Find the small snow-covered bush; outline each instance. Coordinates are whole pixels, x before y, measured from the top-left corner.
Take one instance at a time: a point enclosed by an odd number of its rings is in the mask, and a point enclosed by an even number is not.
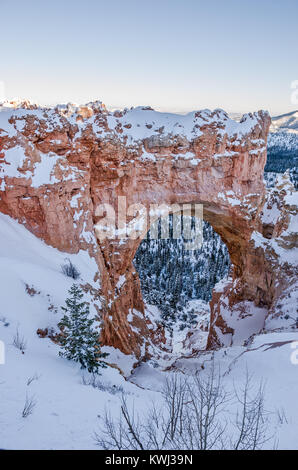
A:
[[[27,394],[26,393],[26,398],[23,410],[22,411],[22,417],[25,418],[32,414],[37,403],[34,397],[35,396],[30,396]]]
[[[13,342],[12,344],[24,354],[25,351],[27,347],[27,343],[25,339],[20,333],[18,327],[13,338]]]
[[[70,260],[69,258],[66,258],[66,264],[62,265],[61,264],[62,273],[67,276],[70,277],[75,280],[79,278],[80,277],[80,273]]]
[[[8,327],[9,326],[9,322],[7,321],[6,316],[5,318],[4,316],[0,318],[0,322],[4,324],[3,325],[4,327]]]
[[[34,375],[28,378],[27,382],[27,386],[28,386],[33,382],[36,380],[36,381],[39,380],[40,376],[39,374],[35,373]]]
[[[114,395],[118,393],[124,394],[125,393],[123,387],[112,384],[104,383],[99,379],[99,377],[94,374],[88,376],[82,375],[82,384],[84,385],[88,385],[101,391],[105,391],[109,393]]]

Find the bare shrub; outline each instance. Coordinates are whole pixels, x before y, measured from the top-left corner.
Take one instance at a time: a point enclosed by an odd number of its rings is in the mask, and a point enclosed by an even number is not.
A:
[[[4,324],[3,325],[4,327],[8,327],[9,326],[9,322],[7,320],[5,316],[4,316],[0,318],[0,322]]]
[[[27,347],[27,343],[24,337],[24,336],[21,335],[18,328],[17,328],[16,332],[13,338],[13,342],[12,344],[24,354],[25,351]]]
[[[87,376],[83,374],[82,377],[82,383],[83,385],[92,386],[92,387],[102,391],[105,391],[114,395],[118,393],[124,394],[125,393],[123,387],[112,384],[103,384],[98,375],[92,374],[88,376]]]
[[[22,413],[22,417],[25,418],[32,414],[37,403],[37,402],[34,397],[35,396],[30,396],[27,394],[26,393],[26,398],[24,406]]]
[[[151,448],[146,446],[145,441],[148,440],[144,427],[138,414],[136,414],[134,408],[130,411],[127,406],[126,398],[122,394],[121,401],[121,412],[118,420],[114,420],[111,416],[110,412],[106,411],[103,419],[104,427],[99,433],[94,432],[94,438],[97,444],[102,448],[106,450],[116,449],[119,450],[142,450]]]
[[[278,422],[279,425],[288,424],[288,420],[284,407],[277,409],[276,413]]]
[[[243,387],[240,393],[235,389],[235,394],[240,407],[237,412],[235,422],[234,424],[237,430],[238,437],[235,441],[231,443],[231,447],[235,450],[256,450],[261,448],[270,438],[267,436],[268,420],[267,414],[264,407],[264,385],[261,383],[257,392],[253,395],[251,394],[252,386],[252,377],[246,371],[246,379]]]
[[[61,265],[61,269],[63,274],[75,280],[79,278],[80,277],[80,273],[77,269],[73,264],[69,258],[66,258],[66,264]]]
[[[227,409],[227,405],[235,404],[233,395],[226,392],[221,382],[221,376],[212,368],[208,375],[198,374],[190,378],[186,378],[176,374],[166,381],[162,394],[162,400],[159,408],[154,404],[148,407],[144,414],[135,411],[134,407],[128,407],[126,398],[122,395],[121,401],[120,414],[118,419],[113,418],[110,412],[106,410],[100,430],[94,434],[95,441],[102,449],[135,450],[197,450],[220,449],[249,449],[253,450],[261,448],[267,440],[267,420],[264,405],[264,388],[261,384],[256,393],[251,395],[251,380],[247,375],[243,390],[235,394],[238,411],[234,415]]]
[[[28,378],[27,382],[27,386],[29,386],[32,382],[36,380],[37,381],[40,377],[40,375],[36,373],[34,375]]]

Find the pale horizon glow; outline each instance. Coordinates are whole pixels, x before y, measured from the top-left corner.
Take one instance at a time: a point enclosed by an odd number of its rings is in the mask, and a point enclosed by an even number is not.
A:
[[[298,79],[298,30],[297,26],[298,0],[286,0],[282,3],[271,0],[226,0],[211,0],[207,2],[200,0],[152,0],[148,2],[133,0],[87,0],[83,2],[76,0],[41,2],[37,0],[1,0],[0,11],[2,21],[0,30],[1,46],[0,80],[5,86],[6,99],[20,98],[46,105],[71,102],[81,104],[100,99],[109,108],[118,108],[148,105],[159,111],[185,113],[193,110],[222,108],[228,112],[244,113],[266,108],[273,116],[297,110],[298,105],[291,103],[291,83]]]

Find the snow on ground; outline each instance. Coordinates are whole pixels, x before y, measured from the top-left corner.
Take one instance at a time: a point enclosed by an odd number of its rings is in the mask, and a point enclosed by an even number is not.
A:
[[[140,388],[125,381],[116,368],[103,369],[102,380],[103,390],[82,384],[82,373],[79,366],[58,356],[59,347],[47,338],[39,338],[35,331],[39,328],[55,328],[61,316],[61,309],[73,280],[63,275],[61,271],[61,264],[65,263],[65,257],[70,258],[81,274],[80,282],[92,282],[97,266],[85,251],[74,255],[62,253],[48,246],[6,215],[0,214],[0,339],[5,345],[5,364],[0,366],[0,448],[9,449],[61,449],[90,448],[95,447],[92,435],[99,425],[98,415],[103,414],[104,406],[117,410],[115,406],[120,392],[114,386],[121,387],[128,396],[140,401]],[[133,358],[126,357],[120,352],[106,348],[110,354],[109,361],[113,363],[118,360],[118,366],[128,374],[132,367]],[[23,419],[21,415],[27,395],[37,401],[33,414]],[[24,354],[12,344],[17,328],[27,345]],[[31,384],[27,385],[28,379],[37,376]],[[151,392],[146,392],[147,398]]]
[[[115,129],[120,122],[124,127],[123,134],[134,141],[153,136],[153,132],[158,132],[161,128],[164,135],[183,135],[190,139],[202,133],[197,129],[207,123],[216,122],[223,126],[222,134],[226,133],[230,136],[236,135],[246,135],[259,123],[257,113],[243,115],[241,122],[234,121],[221,109],[217,109],[213,111],[206,109],[199,111],[201,112],[194,111],[184,115],[180,114],[168,113],[155,111],[151,108],[139,106],[135,108],[125,109],[121,117],[118,112],[108,116],[108,124],[110,129]],[[161,136],[156,136],[157,140]]]
[[[60,266],[68,256],[81,273],[81,282],[92,282],[97,267],[87,253],[80,252],[76,255],[67,255],[48,246],[28,232],[25,228],[6,216],[0,214],[0,340],[5,343],[6,360],[4,365],[0,363],[0,448],[9,449],[88,449],[97,448],[93,436],[99,428],[100,420],[106,407],[114,417],[119,415],[119,401],[122,391],[126,396],[129,406],[135,405],[135,409],[143,413],[152,400],[160,403],[160,393],[167,375],[173,373],[162,370],[172,362],[169,353],[167,362],[154,358],[138,367],[126,381],[118,369],[129,375],[134,359],[112,348],[105,348],[110,354],[108,361],[115,365],[102,370],[97,387],[84,384],[79,366],[58,356],[59,347],[48,338],[40,339],[36,333],[37,328],[56,327],[61,314],[60,308],[73,281],[62,274]],[[298,412],[296,393],[298,386],[298,355],[293,347],[298,339],[298,332],[273,333],[256,336],[248,348],[240,344],[214,352],[215,361],[224,375],[223,383],[233,393],[234,384],[239,387],[243,382],[246,367],[254,373],[256,386],[262,378],[266,383],[266,406],[270,413],[271,432],[277,435],[280,448],[298,448],[297,436],[298,428]],[[199,371],[203,374],[208,373],[212,353],[205,352],[191,357],[180,357],[178,345],[176,354],[172,356],[173,370],[182,370],[186,375]],[[24,354],[12,344],[17,328],[27,344]],[[21,415],[27,397],[36,403],[32,414],[25,419]],[[285,418],[281,424],[277,416],[277,409]],[[273,446],[272,440],[266,447]],[[232,406],[230,413],[236,412]]]
[[[265,407],[267,411],[270,424],[268,435],[273,435],[272,439],[265,444],[264,448],[272,449],[274,446],[279,449],[298,449],[297,435],[298,431],[298,411],[297,400],[298,378],[298,331],[291,333],[272,333],[257,335],[249,347],[235,346],[218,350],[214,354],[214,363],[223,376],[222,385],[233,394],[235,388],[239,391],[245,380],[246,371],[253,376],[253,384],[256,390],[262,381],[265,386]],[[198,371],[204,375],[210,371],[212,353],[208,352],[192,358],[182,358],[175,362],[176,369],[188,374]],[[229,409],[230,416],[236,412],[232,405]],[[280,419],[278,415],[284,418]]]

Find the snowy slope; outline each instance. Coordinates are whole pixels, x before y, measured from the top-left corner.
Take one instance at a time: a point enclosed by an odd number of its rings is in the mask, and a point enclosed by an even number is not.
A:
[[[140,389],[126,382],[116,369],[110,367],[104,370],[102,380],[107,391],[102,391],[82,384],[81,372],[79,366],[57,356],[60,348],[47,338],[39,338],[35,331],[39,328],[56,328],[61,315],[61,309],[73,280],[63,275],[60,266],[68,256],[81,273],[80,283],[88,282],[92,283],[97,266],[85,251],[75,255],[64,254],[50,247],[27,231],[24,227],[7,216],[0,213],[0,340],[4,342],[6,351],[5,365],[0,365],[0,448],[42,449],[81,448],[94,447],[92,435],[98,424],[98,414],[102,413],[105,405],[110,405],[117,400],[113,385],[123,387],[127,393],[138,399]],[[123,363],[123,354],[107,348],[111,354],[109,359],[130,371],[133,361],[128,356]],[[21,416],[27,394],[36,400],[36,406],[32,415],[26,418]],[[17,329],[28,345],[24,354],[12,344]],[[28,379],[37,375],[37,379],[27,386]],[[30,288],[31,296],[26,290],[26,285]],[[38,293],[33,293],[32,288]]]
[[[256,336],[253,342],[248,347],[236,346],[216,351],[214,355],[215,364],[219,367],[223,376],[223,385],[234,394],[234,387],[239,390],[243,385],[246,370],[253,375],[253,383],[256,388],[262,381],[265,386],[265,406],[270,424],[269,433],[273,438],[265,444],[264,448],[271,449],[298,449],[297,435],[298,429],[297,389],[298,385],[298,333],[297,329],[290,333],[269,333]],[[199,370],[203,364],[205,374],[210,369],[211,359],[211,353],[207,353],[198,358],[183,358],[175,362],[177,369],[189,374]],[[231,415],[236,411],[232,406],[228,411]]]
[[[36,334],[36,328],[50,326],[55,327],[60,317],[59,306],[63,304],[72,281],[61,273],[60,264],[64,262],[65,255],[50,247],[32,235],[22,226],[5,215],[0,215],[0,313],[0,338],[6,345],[6,364],[0,366],[0,447],[6,449],[86,449],[95,448],[94,431],[98,431],[105,407],[114,415],[118,417],[120,396],[123,391],[130,406],[135,405],[135,409],[145,413],[147,404],[153,400],[160,404],[160,392],[167,376],[178,369],[192,375],[196,370],[205,375],[210,368],[212,352],[208,352],[190,357],[185,357],[186,351],[177,351],[172,357],[169,353],[159,360],[153,359],[135,370],[127,382],[115,367],[104,369],[97,388],[82,383],[82,374],[78,365],[58,357],[58,347],[49,338],[41,339]],[[298,340],[298,334],[295,327],[292,332],[273,333],[256,336],[249,346],[235,346],[214,352],[214,357],[223,374],[223,384],[233,395],[235,386],[242,386],[246,367],[253,374],[255,387],[262,378],[266,383],[266,407],[269,411],[270,433],[275,435],[277,439],[267,442],[266,447],[271,448],[278,443],[279,448],[298,448],[296,436],[298,431],[298,408],[296,404],[296,392],[298,385],[297,365],[293,364],[298,357],[292,343]],[[96,266],[85,252],[69,256],[82,274],[80,282],[92,280]],[[107,347],[111,354],[108,359],[129,374],[133,359]],[[26,341],[27,345],[24,355],[11,344],[17,328]],[[36,404],[32,414],[25,419],[21,416],[26,396],[35,400]],[[26,284],[39,293],[31,296],[26,290]],[[163,372],[163,368],[172,364],[172,372]],[[232,416],[236,411],[236,406],[232,405],[228,412]],[[35,377],[34,381],[28,384],[28,379]],[[278,418],[277,409],[284,418]],[[179,353],[185,355],[180,359]]]

